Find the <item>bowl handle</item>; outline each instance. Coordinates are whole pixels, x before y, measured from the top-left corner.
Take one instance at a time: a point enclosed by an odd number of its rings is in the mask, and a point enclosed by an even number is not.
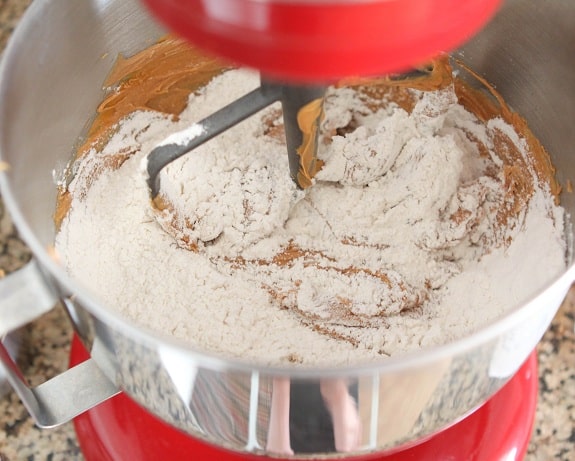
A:
[[[11,356],[4,342],[4,335],[25,325],[52,309],[58,301],[58,297],[46,280],[37,262],[33,260],[21,269],[0,280],[0,355],[0,366],[4,371],[8,382],[18,394],[24,405],[39,427],[44,428],[54,427],[69,421],[80,414],[119,392],[118,387],[108,378],[91,358],[48,380],[35,387],[30,386],[16,362]]]

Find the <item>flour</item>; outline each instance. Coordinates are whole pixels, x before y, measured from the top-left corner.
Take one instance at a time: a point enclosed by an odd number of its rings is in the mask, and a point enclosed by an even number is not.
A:
[[[525,142],[500,118],[484,124],[458,104],[453,88],[413,94],[417,101],[410,113],[391,102],[375,109],[352,88],[329,89],[323,133],[346,129],[347,135],[328,136],[318,152],[325,164],[309,190],[299,191],[290,179],[285,147],[269,132],[282,123],[275,105],[229,130],[169,165],[161,174],[163,210],[153,210],[141,164],[149,152],[171,133],[181,131],[176,140],[198,135],[196,122],[259,85],[257,75],[236,69],[216,77],[200,94],[192,95],[178,122],[152,112],[136,112],[124,120],[102,152],[92,151],[80,161],[68,190],[74,199],[55,242],[65,268],[107,304],[143,327],[182,338],[201,350],[266,363],[295,362],[306,365],[362,362],[448,342],[469,334],[525,301],[565,268],[564,211],[554,204],[547,185],[540,183],[534,170],[529,171],[534,188],[519,211],[502,216],[510,202],[500,158],[495,151],[495,132],[504,132],[527,159]],[[109,160],[128,151],[120,163]]]
[[[166,138],[158,144],[158,147],[172,144],[183,146],[205,133],[205,127],[200,124],[194,124],[189,127],[175,133],[171,134]]]

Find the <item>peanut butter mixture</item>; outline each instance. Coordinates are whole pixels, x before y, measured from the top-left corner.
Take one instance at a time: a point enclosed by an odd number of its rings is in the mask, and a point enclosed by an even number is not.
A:
[[[549,157],[521,117],[512,111],[490,85],[459,62],[458,70],[483,85],[480,90],[455,77],[448,57],[433,61],[424,77],[402,80],[388,78],[347,80],[329,89],[324,101],[313,101],[297,117],[304,136],[299,179],[306,191],[298,190],[289,177],[280,106],[273,105],[173,163],[161,173],[162,191],[151,203],[141,166],[148,152],[169,134],[192,124],[253,88],[260,79],[248,71],[231,69],[176,40],[169,38],[130,58],[120,58],[105,84],[109,90],[71,167],[76,176],[60,192],[55,218],[60,230],[56,246],[67,269],[126,316],[147,327],[184,338],[201,349],[263,362],[310,364],[361,361],[451,341],[502,315],[564,268],[563,210],[556,205],[559,189]],[[532,257],[547,260],[541,267],[521,267],[527,249],[533,248]],[[83,236],[93,225],[99,253]],[[320,127],[318,158],[309,149]],[[535,248],[544,239],[549,247]]]

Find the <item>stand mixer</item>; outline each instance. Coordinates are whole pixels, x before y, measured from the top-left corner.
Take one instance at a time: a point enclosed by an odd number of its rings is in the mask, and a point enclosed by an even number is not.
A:
[[[86,460],[161,459],[262,459],[291,457],[297,459],[467,459],[480,461],[519,459],[524,455],[530,434],[537,391],[537,365],[532,352],[575,277],[573,266],[527,303],[476,334],[447,346],[367,366],[308,369],[262,367],[200,353],[173,339],[158,336],[129,324],[68,278],[45,250],[53,243],[53,202],[44,203],[54,189],[51,173],[56,166],[70,157],[62,140],[75,141],[102,95],[99,87],[117,54],[138,52],[166,33],[132,1],[63,2],[58,6],[38,0],[7,50],[0,88],[0,151],[12,170],[2,175],[2,193],[16,224],[37,258],[12,285],[12,293],[28,289],[26,303],[38,298],[36,309],[9,324],[10,329],[25,324],[62,299],[80,340],[74,340],[70,371],[36,388],[29,387],[7,355],[0,354],[13,385],[40,426],[48,428],[73,418]],[[303,106],[320,98],[325,86],[343,77],[400,74],[418,68],[436,53],[453,49],[478,30],[493,15],[500,2],[493,0],[280,1],[270,0],[146,1],[151,11],[172,30],[208,50],[261,72],[263,82],[281,90],[273,98],[296,103],[286,112],[296,115]],[[349,451],[338,449],[333,422],[325,407],[320,382],[329,381],[351,383],[344,397],[368,396],[369,426],[363,428],[360,444]],[[521,8],[519,0],[510,0],[508,12],[489,34],[465,51],[485,72],[491,69],[482,57],[494,50],[509,18],[518,18],[513,32],[541,21],[534,11]],[[551,99],[543,90],[544,100],[525,105],[512,89],[503,93],[522,114],[535,107],[546,117],[531,119],[551,152],[561,152],[571,141],[545,134],[560,119],[545,103]],[[283,448],[269,447],[269,427],[286,419],[272,416],[278,407],[289,414],[289,428],[276,431],[290,436]],[[294,123],[295,135],[287,134],[292,176],[295,180],[301,164],[295,154],[304,135]],[[71,24],[67,38],[57,37],[52,47],[41,46],[51,33],[38,26],[37,17],[45,19],[41,25]],[[571,160],[560,155],[552,159],[564,176],[575,175]],[[83,77],[52,93],[52,83],[65,75]],[[33,55],[44,62],[48,79],[34,80],[37,62],[27,58]],[[159,190],[154,177],[170,159],[149,170],[152,197]],[[519,65],[493,53],[500,67],[516,71]],[[505,90],[505,78],[493,70],[488,79]],[[291,383],[276,402],[266,390],[279,388]],[[558,3],[558,15],[575,12],[568,1]],[[44,136],[30,137],[22,127],[40,127]],[[161,143],[182,148],[181,155],[194,147],[178,141]],[[569,211],[575,210],[575,204],[568,196],[561,199]],[[79,47],[73,41],[82,37],[97,37]],[[552,102],[561,108],[569,88]],[[411,402],[418,408],[413,417],[407,417]],[[50,397],[56,390],[63,398]]]
[[[172,2],[145,0],[151,11],[171,29],[185,38],[240,65],[256,67],[263,76],[261,86],[190,127],[168,137],[147,156],[148,183],[153,201],[160,195],[160,171],[170,163],[274,102],[281,101],[290,173],[292,178],[301,189],[310,187],[316,170],[317,150],[325,85],[343,77],[381,75],[398,72],[422,63],[440,50],[448,50],[473,34],[493,13],[499,5],[499,0],[464,2],[436,1],[302,2],[264,1]],[[331,414],[323,414],[324,426],[328,427],[327,442],[322,441],[327,434],[306,434],[300,443],[294,440],[293,433],[298,424],[290,419],[290,402],[314,391],[308,386],[295,387],[287,378],[273,380],[269,429],[266,450],[273,455],[294,455],[294,447],[303,452],[354,451],[359,442],[361,429],[355,401],[348,393],[347,384],[342,381],[320,381],[321,396],[316,396],[317,401],[323,399]],[[333,407],[343,401],[351,405],[340,418],[335,418]],[[313,117],[306,127],[300,114],[313,105]],[[300,425],[305,428],[310,422],[303,420]],[[309,401],[310,407],[317,406],[317,402]],[[301,402],[296,406],[307,406]]]
[[[310,187],[316,160],[317,140],[322,111],[316,109],[311,128],[302,126],[298,113],[313,104],[322,104],[326,83],[349,75],[362,76],[400,71],[421,62],[437,51],[449,49],[468,36],[491,15],[499,2],[457,3],[446,8],[444,2],[431,2],[427,7],[419,2],[413,5],[395,2],[225,2],[209,5],[145,0],[152,11],[172,29],[192,41],[239,64],[257,67],[265,77],[260,87],[185,130],[171,135],[148,155],[147,171],[152,200],[160,193],[160,171],[171,162],[274,102],[281,100],[291,178],[302,188]],[[291,383],[287,378],[273,381],[269,432],[266,450],[271,455],[292,455],[296,453],[342,452],[353,451],[357,445],[351,440],[360,429],[352,414],[347,415],[348,422],[336,421],[324,410],[322,415],[308,413],[299,421],[290,412],[290,403],[305,408],[306,395],[314,394],[313,386]],[[471,459],[469,454],[483,444],[486,448],[480,459],[498,459],[517,448],[524,453],[532,421],[536,386],[533,369],[536,360],[532,357],[512,383],[500,393],[499,400],[515,393],[528,398],[529,405],[511,405],[526,412],[521,416],[527,426],[519,426],[511,438],[496,442],[492,435],[485,435],[486,444],[473,440],[470,445],[461,444],[455,452],[438,437],[429,442],[377,459],[405,459],[407,455],[418,459],[445,458],[455,455],[457,459]],[[117,399],[76,419],[76,428],[90,459],[108,459],[109,455],[88,441],[100,431],[94,420],[110,406],[110,411],[134,415],[139,410],[128,401]],[[176,451],[159,450],[173,459],[191,452],[197,457],[241,458],[229,453],[225,455],[176,433],[172,444]],[[154,434],[171,434],[171,429],[151,417],[128,437],[139,439],[135,443],[149,453],[155,453]],[[475,424],[481,413],[501,412],[496,418],[500,424],[511,425],[509,405],[495,404],[495,412],[486,406],[472,418],[451,428],[452,434],[442,436],[448,441]],[[317,407],[322,398],[327,400],[320,382],[321,394],[308,401],[310,408]],[[349,398],[346,383],[335,396],[336,400]],[[302,434],[297,427],[320,427],[316,432]],[[149,437],[141,437],[142,426],[154,426]],[[312,148],[311,161],[304,162],[304,151]],[[125,444],[126,434],[114,444],[118,448]],[[495,429],[485,425],[484,435]],[[81,353],[81,346],[75,345],[76,354]],[[418,11],[425,12],[417,19]]]

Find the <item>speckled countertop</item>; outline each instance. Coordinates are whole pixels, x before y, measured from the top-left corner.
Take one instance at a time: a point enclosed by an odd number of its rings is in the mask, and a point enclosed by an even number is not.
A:
[[[565,461],[575,459],[575,335],[573,331],[575,315],[575,288],[572,289],[538,348],[540,390],[534,430],[526,461],[543,461],[552,460]],[[0,461],[31,460],[83,460],[71,423],[55,429],[43,430],[36,428],[17,397],[12,391],[0,398]],[[23,332],[23,347],[20,360],[25,364],[25,373],[32,385],[36,385],[66,368],[71,334],[71,329],[63,310],[57,308],[36,322]],[[21,266],[29,257],[28,251],[18,238],[0,201],[0,275],[4,272],[10,272]],[[0,0],[0,51],[4,47],[12,31],[31,0]]]

